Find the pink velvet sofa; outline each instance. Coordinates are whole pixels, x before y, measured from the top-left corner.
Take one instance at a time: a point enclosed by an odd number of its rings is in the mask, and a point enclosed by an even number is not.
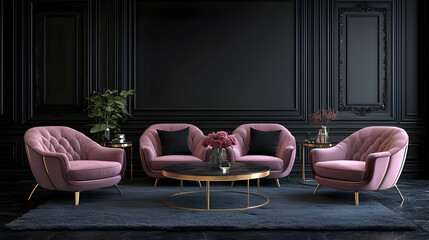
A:
[[[227,148],[228,156],[231,162],[238,162],[263,165],[271,168],[270,175],[266,178],[275,178],[278,187],[281,187],[278,179],[289,175],[294,164],[296,152],[296,142],[294,137],[284,126],[277,124],[271,124],[265,123],[259,124],[254,123],[250,124],[245,124],[241,125],[234,130],[232,134],[237,138],[237,145],[229,148]],[[278,142],[277,151],[275,156],[259,155],[248,155],[250,140],[250,129],[252,128],[261,131],[274,131],[281,130]]]
[[[208,159],[209,149],[202,146],[202,142],[204,135],[200,129],[194,125],[182,123],[170,123],[166,124],[155,124],[146,129],[140,138],[139,142],[141,163],[146,174],[150,177],[155,178],[155,187],[160,179],[165,177],[162,174],[162,168],[168,166],[176,164],[198,162],[202,162]],[[184,129],[189,127],[189,145],[192,155],[162,155],[162,147],[160,139],[156,130],[172,131],[176,131]]]
[[[403,202],[403,197],[396,185],[404,165],[406,157],[408,145],[408,135],[403,129],[395,127],[366,127],[354,133],[332,148],[324,149],[313,149],[310,153],[310,160],[313,173],[318,184],[313,193],[315,195],[319,186],[341,190],[355,192],[355,205],[359,205],[359,191],[372,191],[389,189],[395,187]]]
[[[122,194],[117,184],[121,179],[125,171],[126,161],[125,151],[122,149],[106,148],[101,146],[83,134],[69,127],[57,126],[50,126],[48,127],[35,127],[28,130],[24,136],[25,145],[29,163],[33,174],[37,182],[28,199],[29,200],[38,186],[49,190],[70,191],[75,192],[75,205],[79,205],[79,192],[84,191],[113,186]]]

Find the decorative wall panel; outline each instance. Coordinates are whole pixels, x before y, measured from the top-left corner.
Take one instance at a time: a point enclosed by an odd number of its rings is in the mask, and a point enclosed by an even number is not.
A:
[[[13,53],[15,45],[14,36],[15,34],[13,25],[15,16],[14,11],[9,11],[9,9],[14,9],[14,1],[0,1],[0,74],[0,122],[7,122],[12,123],[16,121],[15,110],[14,112],[16,101],[15,96],[15,90],[16,82],[14,78],[14,68],[15,66],[14,61],[15,59]]]
[[[265,115],[290,116],[301,116],[302,110],[302,89],[296,69],[298,62],[295,37],[299,37],[296,33],[296,9],[294,1],[271,1],[257,2],[253,1],[239,2],[232,1],[222,2],[205,2],[135,1],[134,6],[134,28],[133,32],[134,46],[134,87],[137,91],[134,103],[133,114],[145,116],[162,113],[173,117],[177,114],[182,115],[190,115],[193,120],[196,114],[208,114],[216,116],[228,115],[227,119],[238,115],[249,118],[253,115]]]
[[[350,3],[338,4],[337,10],[338,20],[338,76],[337,80],[338,88],[338,112],[351,112],[358,116],[354,118],[377,114],[381,114],[382,119],[387,120],[391,119],[394,106],[392,106],[392,89],[394,81],[391,74],[392,70],[391,59],[392,54],[391,41],[391,5],[379,6],[372,6],[370,2],[355,5]]]
[[[55,117],[70,120],[80,119],[84,117],[83,111],[85,107],[85,99],[88,95],[88,68],[87,51],[88,47],[87,8],[87,2],[63,2],[61,5],[56,2],[33,2],[33,19],[32,42],[33,64],[32,81],[30,87],[31,99],[30,120],[46,120]]]

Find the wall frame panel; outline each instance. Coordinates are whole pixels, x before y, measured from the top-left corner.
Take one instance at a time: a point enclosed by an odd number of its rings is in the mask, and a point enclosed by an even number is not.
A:
[[[31,62],[32,70],[30,78],[28,104],[29,104],[27,121],[47,121],[55,119],[62,119],[68,121],[82,121],[86,120],[86,115],[84,111],[86,104],[85,99],[88,95],[90,88],[88,73],[88,2],[80,1],[66,1],[62,2],[52,1],[33,1],[30,6],[32,15],[30,33],[31,38],[30,49],[32,55]]]

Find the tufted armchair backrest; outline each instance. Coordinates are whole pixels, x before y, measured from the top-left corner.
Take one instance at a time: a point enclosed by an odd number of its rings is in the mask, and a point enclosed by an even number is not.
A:
[[[403,129],[395,127],[389,127],[383,126],[381,127],[367,127],[360,130],[354,133],[348,137],[338,144],[338,146],[345,150],[347,159],[364,161],[367,159],[368,155],[372,153],[388,151],[393,155],[394,154],[405,147],[408,142],[408,137],[407,133]]]
[[[261,131],[275,131],[282,130],[279,137],[278,148],[285,145],[292,146],[296,147],[296,142],[294,136],[283,126],[279,124],[262,123],[260,124],[245,124],[241,125],[235,129],[233,133],[237,140],[238,144],[237,148],[241,151],[241,155],[246,155],[249,150],[250,140],[250,128],[252,128]],[[279,151],[276,152],[279,153]],[[277,156],[280,157],[282,156]]]
[[[189,127],[189,146],[191,151],[195,156],[195,152],[202,147],[201,141],[204,136],[203,132],[199,128],[195,126],[190,124],[180,123],[171,123],[166,124],[156,124],[152,125],[148,128],[145,131],[140,139],[140,143],[150,147],[154,149],[157,157],[162,155],[162,148],[159,136],[158,135],[157,130],[172,131],[176,131],[184,129]]]
[[[67,160],[72,161],[76,160],[87,159],[87,154],[88,150],[98,145],[98,144],[83,134],[71,128],[62,126],[49,126],[45,127],[35,127],[30,129],[25,133],[24,138],[25,143],[31,148],[35,150],[39,150],[43,152],[50,152],[61,153],[65,154]]]

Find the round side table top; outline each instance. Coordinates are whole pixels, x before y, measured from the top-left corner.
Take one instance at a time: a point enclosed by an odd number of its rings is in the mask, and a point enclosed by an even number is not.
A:
[[[126,147],[130,147],[132,146],[132,142],[130,141],[126,141],[128,142],[119,143],[121,142],[107,142],[103,143],[103,146],[108,147],[121,148]]]
[[[328,147],[332,147],[334,144],[332,142],[326,143],[314,143],[302,142],[302,144],[301,142],[302,146],[307,147],[321,147],[325,148]]]

